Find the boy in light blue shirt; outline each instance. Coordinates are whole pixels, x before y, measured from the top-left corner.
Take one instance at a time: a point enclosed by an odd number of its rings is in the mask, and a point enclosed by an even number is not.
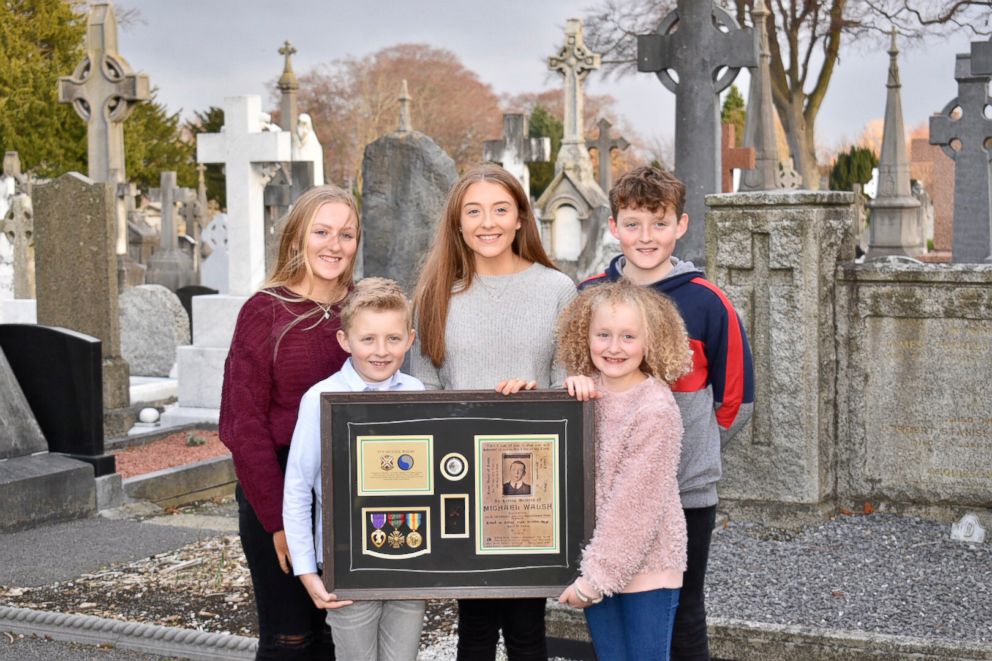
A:
[[[298,418],[291,443],[286,471],[283,506],[283,521],[294,573],[299,577],[317,607],[328,609],[327,620],[333,635],[337,658],[361,661],[416,661],[426,602],[420,600],[360,601],[338,601],[334,595],[327,593],[317,572],[323,545],[320,424],[320,394],[331,392],[425,390],[420,381],[399,371],[406,353],[414,341],[410,304],[395,281],[382,278],[366,278],[358,283],[342,308],[338,342],[351,356],[339,371],[310,388],[301,401]],[[316,496],[316,523],[310,517]]]

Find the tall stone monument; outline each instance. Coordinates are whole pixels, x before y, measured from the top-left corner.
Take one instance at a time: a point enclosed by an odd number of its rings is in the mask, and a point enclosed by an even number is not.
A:
[[[541,223],[542,236],[546,249],[562,270],[574,278],[590,274],[601,268],[605,258],[600,247],[610,242],[607,223],[609,208],[606,194],[595,179],[592,163],[584,136],[584,101],[583,84],[586,77],[601,66],[600,55],[589,51],[584,42],[581,20],[569,19],[566,23],[564,44],[557,54],[548,58],[548,69],[562,75],[564,82],[564,115],[562,144],[555,162],[555,176],[535,204],[536,214]]]
[[[678,0],[676,9],[663,19],[655,34],[639,35],[637,46],[638,71],[655,73],[664,86],[676,95],[675,174],[686,184],[686,211],[690,219],[688,230],[676,247],[678,257],[700,263],[705,260],[705,196],[720,191],[720,161],[719,94],[731,84],[741,67],[754,67],[757,63],[757,51],[752,28],[740,28],[730,13],[708,0]],[[718,77],[713,77],[722,67],[724,72]]]
[[[90,180],[97,182],[107,182],[115,184],[115,251],[119,258],[119,277],[122,285],[140,284],[144,272],[127,257],[127,210],[120,186],[126,183],[123,124],[137,104],[150,98],[150,83],[147,75],[133,72],[129,64],[118,52],[116,17],[111,2],[97,2],[91,5],[87,29],[86,48],[87,54],[70,77],[61,77],[58,82],[59,102],[69,103],[88,126],[88,172]]]
[[[197,160],[201,163],[224,163],[228,209],[229,287],[230,294],[246,296],[254,292],[265,278],[264,248],[263,190],[276,169],[271,164],[291,161],[291,138],[287,131],[263,131],[261,104],[259,96],[226,97],[224,110],[225,124],[220,134],[198,134],[197,139]]]
[[[946,154],[955,161],[955,182],[952,247],[952,261],[956,263],[980,263],[992,260],[992,176],[989,163],[992,151],[986,144],[992,137],[992,119],[986,116],[985,110],[992,102],[987,91],[992,74],[980,74],[974,71],[970,54],[958,54],[956,58],[955,77],[958,84],[958,95],[947,104],[939,114],[930,118],[930,143],[941,146]],[[955,109],[960,109],[960,118],[955,115]]]
[[[324,183],[323,149],[317,138],[310,115],[298,113],[298,95],[299,83],[292,66],[291,58],[298,50],[287,40],[277,53],[284,56],[284,69],[277,83],[280,94],[280,112],[279,127],[291,137],[291,162],[281,164],[264,191],[266,259],[266,272],[274,266],[279,240],[280,222],[291,209],[296,200],[310,187]]]
[[[182,287],[197,283],[192,259],[178,248],[176,221],[176,197],[180,190],[177,185],[176,172],[163,172],[160,176],[161,207],[160,246],[149,261],[146,277],[147,284],[161,285],[173,292]]]
[[[13,293],[15,299],[35,299],[34,233],[32,199],[24,193],[16,193],[10,200],[10,207],[5,216],[0,221],[0,232],[12,246],[13,262]]]
[[[503,113],[503,135],[501,139],[484,141],[482,159],[496,163],[518,178],[528,196],[530,195],[528,163],[546,162],[550,159],[551,149],[550,137],[532,138],[528,137],[529,123],[527,113]]]
[[[883,257],[889,255],[902,255],[916,257],[926,251],[926,242],[919,212],[920,202],[911,195],[909,161],[907,155],[900,90],[901,86],[898,67],[898,52],[895,29],[893,28],[889,52],[890,60],[887,85],[888,89],[884,120],[883,138],[879,163],[879,181],[876,197],[868,203],[872,213],[868,254],[868,258]]]
[[[727,194],[708,196],[707,239],[709,274],[734,304],[745,323],[753,354],[755,377],[755,405],[752,419],[724,453],[724,476],[720,483],[720,501],[746,506],[769,502],[786,503],[795,517],[820,517],[833,490],[835,471],[833,459],[838,438],[834,414],[838,359],[835,273],[839,264],[853,260],[855,247],[853,193],[822,191],[782,191]]]
[[[102,380],[105,434],[111,437],[126,434],[135,419],[129,408],[129,366],[121,356],[118,301],[117,258],[115,253],[117,185],[111,182],[94,182],[79,174],[70,172],[48,183],[34,186],[35,234],[37,297],[37,319],[39,324],[70,329],[101,340]]]
[[[750,69],[751,73],[743,145],[755,149],[755,162],[752,168],[742,172],[739,190],[744,191],[775,190],[778,186],[779,158],[775,127],[776,111],[774,107],[771,86],[770,64],[771,56],[768,35],[767,22],[770,14],[764,0],[757,0],[751,13],[758,44],[758,59],[757,66]]]
[[[598,158],[599,174],[598,181],[602,190],[608,195],[612,185],[612,166],[611,155],[614,150],[625,151],[631,144],[623,137],[611,138],[611,132],[612,124],[607,118],[603,117],[597,121],[598,137],[594,140],[587,140],[586,145],[590,151],[596,149]]]
[[[410,293],[419,275],[422,260],[432,242],[448,191],[457,179],[455,163],[431,138],[413,128],[409,105],[412,100],[404,80],[399,98],[400,110],[397,130],[381,137],[365,147],[362,166],[363,186],[363,229],[362,246],[364,275],[394,278]]]

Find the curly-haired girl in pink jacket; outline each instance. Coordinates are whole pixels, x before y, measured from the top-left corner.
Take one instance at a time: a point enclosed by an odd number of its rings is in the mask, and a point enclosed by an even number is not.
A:
[[[584,610],[596,653],[600,660],[669,660],[672,629],[686,562],[686,525],[679,497],[677,478],[683,425],[669,385],[689,370],[691,359],[687,335],[679,311],[667,298],[649,289],[622,281],[585,289],[562,314],[558,323],[558,356],[570,374],[564,385],[578,400],[596,399],[596,529],[581,558],[581,575],[562,594],[559,601]]]

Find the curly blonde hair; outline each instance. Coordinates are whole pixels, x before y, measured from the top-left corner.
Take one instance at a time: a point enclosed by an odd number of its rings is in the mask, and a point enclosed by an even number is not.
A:
[[[670,385],[691,370],[692,356],[684,323],[676,305],[665,296],[647,287],[636,285],[626,280],[591,287],[581,292],[559,316],[556,331],[557,359],[570,374],[591,376],[597,372],[593,364],[590,351],[590,328],[592,316],[596,309],[605,304],[626,304],[639,311],[644,324],[645,336],[645,354],[640,370]]]

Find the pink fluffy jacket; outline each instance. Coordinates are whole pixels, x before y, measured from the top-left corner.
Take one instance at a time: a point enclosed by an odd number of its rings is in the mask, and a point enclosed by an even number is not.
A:
[[[683,431],[681,416],[669,386],[663,382],[650,377],[628,390],[620,393],[603,392],[603,397],[596,401],[596,522],[594,534],[582,555],[581,570],[582,576],[604,595],[622,592],[636,578],[673,570],[684,571],[686,566],[686,525],[680,501],[677,477]]]

